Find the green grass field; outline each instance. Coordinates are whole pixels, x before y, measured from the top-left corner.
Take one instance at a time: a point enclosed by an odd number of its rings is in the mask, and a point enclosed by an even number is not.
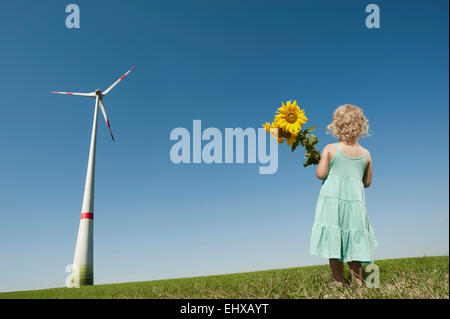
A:
[[[440,256],[438,257],[426,257],[382,260],[374,261],[380,267],[380,288],[351,287],[347,284],[343,287],[335,287],[332,282],[328,265],[313,266],[223,275],[139,282],[90,286],[77,289],[59,288],[41,290],[0,293],[0,299],[11,298],[65,298],[69,299],[78,298],[183,298],[282,298],[286,299],[295,298],[449,298],[449,256]],[[346,276],[349,277],[348,267],[346,267]]]

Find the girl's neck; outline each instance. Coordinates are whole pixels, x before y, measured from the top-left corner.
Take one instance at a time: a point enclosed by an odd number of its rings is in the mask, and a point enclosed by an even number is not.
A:
[[[355,146],[359,145],[358,142],[358,140],[357,139],[350,141],[346,141],[340,140],[340,144],[341,143],[348,146]]]

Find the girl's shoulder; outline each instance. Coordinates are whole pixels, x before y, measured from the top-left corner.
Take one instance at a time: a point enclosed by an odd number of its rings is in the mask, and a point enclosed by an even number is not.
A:
[[[325,151],[335,149],[335,143],[332,143],[325,145],[323,149]]]
[[[364,152],[368,155],[370,155],[370,153],[369,149],[366,148],[359,144],[359,145],[363,151]]]
[[[336,148],[335,143],[331,143],[324,146],[322,153],[322,156],[327,156],[329,161],[335,156],[336,152]]]
[[[366,148],[359,144],[359,145],[366,156],[366,162],[368,163],[372,161],[371,155],[369,149]]]

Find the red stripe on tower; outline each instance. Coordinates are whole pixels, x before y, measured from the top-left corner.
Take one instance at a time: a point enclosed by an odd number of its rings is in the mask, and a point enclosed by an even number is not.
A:
[[[83,212],[85,213],[81,213],[81,218],[79,219],[93,219],[93,213],[87,212]]]

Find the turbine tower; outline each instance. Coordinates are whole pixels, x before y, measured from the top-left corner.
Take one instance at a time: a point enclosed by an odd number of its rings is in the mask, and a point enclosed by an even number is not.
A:
[[[78,287],[81,285],[93,285],[94,281],[93,266],[93,234],[94,200],[95,161],[96,151],[96,140],[98,107],[100,107],[113,141],[114,139],[103,102],[103,97],[134,69],[134,66],[103,92],[98,89],[96,91],[88,93],[64,92],[51,92],[58,94],[63,94],[81,96],[95,98],[95,102],[94,115],[89,156],[88,165],[82,206],[80,222],[74,257],[72,268],[72,277],[71,282],[74,287]]]

